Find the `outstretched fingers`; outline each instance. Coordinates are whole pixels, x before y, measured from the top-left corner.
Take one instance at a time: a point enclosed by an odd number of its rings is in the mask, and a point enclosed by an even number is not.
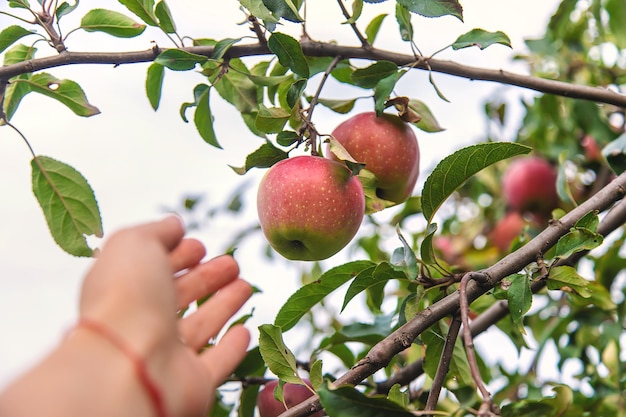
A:
[[[237,279],[240,271],[237,263],[232,257],[224,255],[210,260],[204,263],[195,265],[186,273],[176,279],[177,305],[177,309],[182,309],[192,302],[203,298],[217,291],[231,282]]]
[[[197,351],[203,347],[212,339],[216,337],[222,328],[231,317],[239,310],[252,294],[252,288],[247,282],[241,279],[236,279],[226,285],[214,294],[193,313],[179,321],[179,331],[183,339],[189,347]]]
[[[250,333],[243,325],[236,325],[229,329],[220,340],[218,343],[200,354],[200,359],[205,366],[211,379],[214,384],[219,384],[232,374],[239,364],[245,357],[250,340]]]
[[[184,238],[175,249],[173,249],[169,255],[169,259],[173,270],[176,273],[192,268],[198,265],[206,254],[206,248],[199,240],[191,238]]]

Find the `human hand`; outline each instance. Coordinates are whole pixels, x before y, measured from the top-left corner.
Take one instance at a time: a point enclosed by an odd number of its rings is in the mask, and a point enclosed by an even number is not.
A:
[[[163,393],[169,416],[202,416],[213,402],[215,390],[245,356],[250,337],[248,331],[241,326],[235,326],[225,333],[218,343],[205,350],[207,343],[217,336],[223,326],[251,295],[251,286],[239,278],[239,268],[231,256],[222,256],[202,263],[205,247],[196,239],[185,239],[183,227],[179,219],[171,216],[161,221],[130,228],[115,233],[110,237],[84,282],[80,302],[80,317],[107,325],[144,359],[150,373]],[[181,319],[175,314],[193,301],[212,296],[194,312]]]

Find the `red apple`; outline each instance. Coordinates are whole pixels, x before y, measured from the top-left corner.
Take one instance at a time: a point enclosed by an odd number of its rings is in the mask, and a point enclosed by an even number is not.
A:
[[[522,157],[513,161],[509,166],[505,172],[502,179],[502,186],[504,198],[508,208],[520,212],[550,213],[558,204],[558,196],[556,186],[557,174],[553,166],[547,161],[538,157]]]
[[[257,209],[261,227],[270,245],[285,258],[295,260],[322,260],[336,254],[350,242],[360,227],[364,215],[365,199],[361,183],[343,164],[326,158],[314,156],[297,156],[280,161],[271,167],[260,182],[257,198]]]
[[[257,406],[260,417],[277,417],[287,409],[299,404],[314,394],[309,388],[302,385],[290,383],[286,383],[283,387],[284,404],[277,400],[274,396],[274,391],[279,382],[276,379],[265,384],[264,388],[260,391],[257,400]],[[321,411],[311,415],[314,417],[321,417],[324,413]],[[305,379],[306,384],[311,386],[310,382]]]
[[[356,161],[365,164],[365,168],[376,176],[378,181],[376,192],[379,198],[397,203],[403,203],[412,193],[418,178],[420,153],[417,139],[411,127],[397,116],[385,113],[378,117],[374,112],[365,112],[357,115],[343,122],[332,132],[332,136],[340,143]],[[327,151],[329,157],[336,159],[334,155]]]
[[[503,253],[509,251],[512,243],[522,232],[527,224],[520,212],[510,211],[497,223],[489,235],[489,239],[498,250]]]
[[[594,137],[590,135],[585,135],[581,140],[581,145],[584,150],[586,159],[590,161],[602,161],[602,150],[600,146]]]

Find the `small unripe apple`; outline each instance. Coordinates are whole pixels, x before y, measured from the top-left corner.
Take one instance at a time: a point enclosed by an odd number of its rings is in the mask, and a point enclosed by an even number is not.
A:
[[[285,404],[277,400],[274,396],[274,391],[278,383],[277,379],[266,383],[257,398],[257,406],[260,417],[277,417],[287,409],[299,404],[314,394],[309,388],[302,385],[290,383],[286,383],[283,387],[283,396]],[[324,415],[323,411],[319,411],[311,416],[316,417],[320,417]],[[306,384],[311,386],[310,382],[305,379]]]
[[[272,247],[285,258],[295,260],[322,260],[336,254],[350,242],[357,232],[364,216],[365,200],[362,186],[358,178],[351,173],[344,164],[326,158],[315,156],[297,156],[280,161],[271,167],[260,182],[257,197],[257,207],[260,224],[265,236]]]
[[[503,195],[508,208],[520,212],[525,212],[548,213],[558,206],[558,196],[556,186],[557,174],[554,167],[547,161],[539,157],[522,157],[513,161],[508,167],[503,175],[502,182]]]
[[[365,112],[357,115],[345,121],[335,128],[332,135],[348,152],[356,161],[365,164],[365,169],[373,173],[378,179],[376,193],[379,198],[397,203],[403,203],[412,193],[418,178],[420,153],[417,139],[410,125],[404,122],[397,116],[385,113],[378,117],[375,112]],[[327,151],[329,157],[336,159],[334,155]]]

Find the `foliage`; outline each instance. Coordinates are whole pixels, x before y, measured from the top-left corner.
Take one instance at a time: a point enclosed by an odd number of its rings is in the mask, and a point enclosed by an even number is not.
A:
[[[76,82],[51,75],[54,67],[82,63],[146,62],[146,102],[156,111],[167,88],[163,78],[168,71],[197,71],[205,78],[190,93],[191,101],[181,104],[180,115],[184,122],[193,121],[200,137],[217,150],[229,144],[215,134],[211,98],[220,97],[240,112],[242,124],[263,140],[234,171],[242,175],[253,169],[264,169],[289,156],[294,150],[321,153],[325,135],[315,129],[314,107],[321,105],[343,115],[352,112],[357,100],[369,100],[376,112],[392,111],[428,135],[444,130],[421,97],[403,97],[397,82],[419,70],[428,71],[433,91],[446,100],[431,74],[438,71],[473,79],[483,79],[535,89],[543,93],[524,101],[524,117],[513,142],[503,141],[500,133],[518,124],[510,115],[508,102],[495,99],[484,105],[488,127],[484,138],[444,158],[427,176],[424,188],[402,204],[368,216],[362,234],[354,242],[353,252],[359,258],[323,271],[318,263],[306,270],[311,279],[283,303],[274,323],[261,326],[259,341],[235,373],[243,383],[236,403],[221,395],[212,415],[253,416],[259,377],[266,376],[302,385],[305,371],[319,394],[285,415],[303,416],[323,407],[330,416],[406,416],[426,410],[436,415],[569,416],[589,415],[618,416],[626,405],[623,330],[626,311],[623,248],[624,203],[617,204],[624,191],[626,102],[621,92],[626,82],[626,12],[621,0],[563,0],[551,19],[542,38],[527,40],[528,54],[516,56],[534,75],[523,77],[447,63],[423,54],[413,39],[421,18],[450,17],[463,21],[463,6],[456,0],[354,0],[349,6],[340,0],[338,7],[361,47],[338,46],[331,41],[312,41],[306,33],[305,0],[239,0],[248,24],[237,39],[185,38],[165,0],[119,0],[126,12],[100,8],[84,10],[84,4],[50,1],[11,0],[1,11],[15,23],[0,30],[0,48],[5,64],[0,70],[1,121],[17,131],[10,120],[30,93],[51,97],[79,116],[90,117],[100,113]],[[22,135],[32,154],[33,189],[56,243],[73,256],[92,256],[86,237],[103,233],[96,195],[80,172],[66,164],[35,152]],[[532,219],[505,253],[495,245],[490,234],[507,210],[499,181],[508,159],[531,152],[547,159],[559,168],[558,189],[562,205],[547,218]],[[67,51],[64,43],[75,29],[123,38],[142,37],[148,28],[159,29],[175,46],[111,55]],[[490,327],[516,347],[518,356],[502,363],[473,354],[472,338]],[[473,28],[442,49],[511,47],[506,32]],[[374,46],[384,19],[394,13],[399,38],[406,42],[409,54],[383,51]],[[546,379],[537,365],[549,349],[556,350],[556,368],[561,374],[571,362],[578,365],[578,374],[556,380]],[[341,311],[352,308],[357,297],[365,300],[366,311],[358,321],[347,322],[327,304],[332,292],[343,292]],[[325,97],[323,87],[329,78],[364,92],[359,97]],[[286,345],[282,336],[293,329],[307,329],[314,336],[297,349]],[[396,250],[390,251],[381,231],[391,225],[397,228]],[[240,189],[229,203],[212,213],[241,210]],[[83,13],[78,27],[64,27],[66,15]],[[259,228],[254,225],[233,238],[232,248]],[[324,326],[309,318],[320,310],[332,318]],[[366,7],[383,11],[367,22],[362,16]],[[533,355],[529,368],[518,361],[523,352]],[[194,213],[198,199],[184,202],[184,210]],[[42,37],[55,52],[40,51]],[[295,39],[292,28],[304,34]],[[440,19],[444,31],[448,20]]]

